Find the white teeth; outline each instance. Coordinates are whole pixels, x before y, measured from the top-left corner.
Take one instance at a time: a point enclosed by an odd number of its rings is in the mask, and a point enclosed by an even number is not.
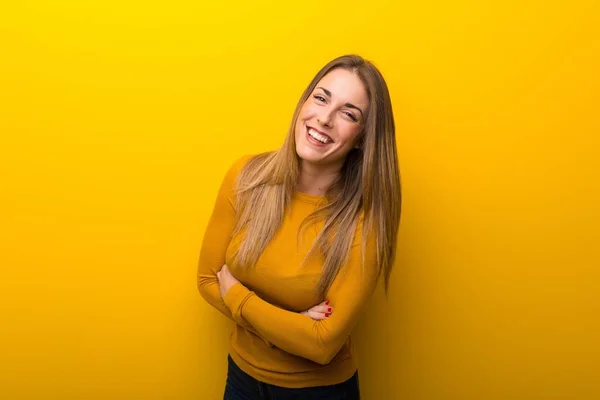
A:
[[[330,141],[330,139],[314,130],[315,129],[310,128],[309,130],[308,128],[308,134],[315,139],[325,144],[329,143]]]

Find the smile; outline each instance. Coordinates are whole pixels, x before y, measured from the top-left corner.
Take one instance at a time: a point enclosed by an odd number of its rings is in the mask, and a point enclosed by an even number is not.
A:
[[[327,135],[311,127],[307,127],[307,137],[311,143],[313,143],[319,146],[323,146],[328,144],[333,143],[333,140]]]

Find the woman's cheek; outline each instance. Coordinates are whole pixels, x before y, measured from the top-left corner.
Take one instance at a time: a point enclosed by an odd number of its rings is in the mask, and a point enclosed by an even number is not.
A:
[[[303,117],[303,119],[307,119],[312,117],[315,113],[315,111],[314,107],[309,104],[303,108],[301,114]]]
[[[360,129],[359,129],[354,126],[347,126],[345,130],[344,131],[344,137],[346,142],[353,147],[360,133]]]

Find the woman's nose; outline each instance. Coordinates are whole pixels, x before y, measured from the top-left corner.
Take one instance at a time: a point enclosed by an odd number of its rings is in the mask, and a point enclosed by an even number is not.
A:
[[[329,127],[331,127],[332,121],[331,111],[329,110],[323,110],[319,115],[317,118],[318,122],[323,125]]]

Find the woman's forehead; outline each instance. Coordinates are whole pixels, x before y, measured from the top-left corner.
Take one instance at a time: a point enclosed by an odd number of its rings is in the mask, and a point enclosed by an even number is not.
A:
[[[365,86],[359,77],[354,72],[343,69],[335,69],[327,74],[317,83],[316,88],[318,88],[326,90],[333,101],[350,102],[357,106],[367,108],[369,101]]]

